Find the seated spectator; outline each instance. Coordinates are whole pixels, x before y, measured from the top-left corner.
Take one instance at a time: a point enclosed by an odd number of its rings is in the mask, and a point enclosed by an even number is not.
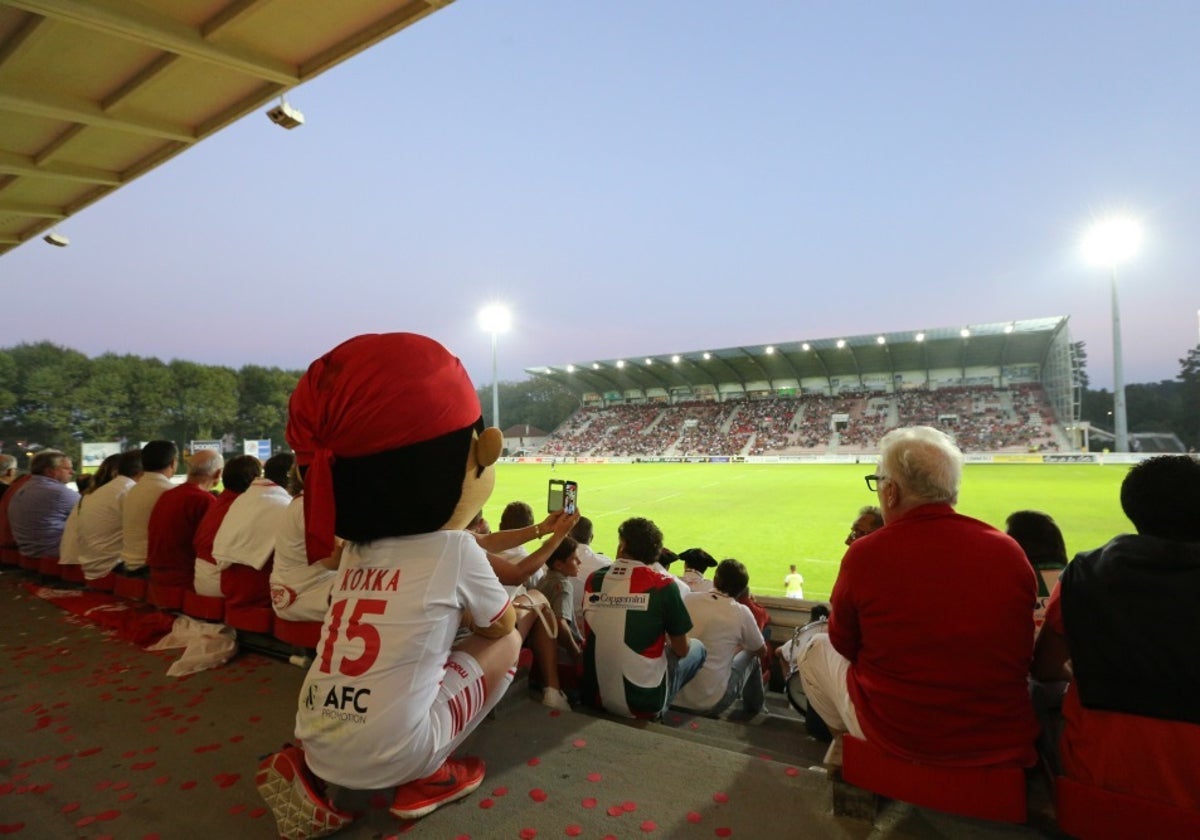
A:
[[[672,578],[680,592],[681,597],[685,597],[691,591],[689,586],[679,577],[670,572],[669,567],[678,560],[678,555],[668,548],[664,546],[659,553],[658,559],[653,563],[649,567]]]
[[[59,549],[59,565],[79,566],[81,545],[79,535],[79,515],[83,499],[99,487],[98,477],[111,461],[111,467],[106,480],[111,480],[116,474],[116,465],[120,455],[110,455],[101,465],[96,474],[77,477],[76,486],[80,495],[79,501],[73,506],[65,524],[62,538]]]
[[[502,513],[498,528],[500,532],[514,532],[536,526],[532,507],[523,501],[514,501],[507,504]],[[529,555],[522,543],[496,552],[501,558],[511,563],[516,564]],[[517,585],[524,587],[535,587],[544,573],[544,564],[540,564],[524,581]],[[510,590],[510,596],[517,594],[517,591]]]
[[[232,503],[217,532],[213,544],[213,556],[221,573],[221,590],[227,604],[243,607],[271,607],[270,575],[276,537],[292,497],[287,491],[288,475],[295,459],[291,452],[273,454],[263,466],[263,476],[254,480],[249,488]]]
[[[1028,666],[1032,653],[1032,607],[1036,591],[1034,576],[1017,542],[987,524],[955,513],[964,456],[947,435],[928,426],[893,430],[881,439],[877,474],[867,477],[867,486],[876,491],[886,526],[847,548],[833,591],[828,634],[817,634],[799,654],[798,665],[807,699],[835,736],[825,763],[840,764],[841,734],[847,731],[900,758],[945,766],[1029,766],[1037,759],[1033,744],[1038,730],[1028,693]],[[930,581],[938,582],[937,609],[914,608],[927,600]]]
[[[1034,609],[1035,632],[1042,626],[1050,593],[1067,564],[1066,548],[1062,534],[1052,517],[1042,512],[1027,510],[1012,513],[1006,520],[1006,533],[1018,542],[1037,577],[1038,591]]]
[[[585,516],[581,516],[569,535],[577,542],[576,554],[580,562],[579,575],[571,581],[574,599],[574,614],[578,617],[582,615],[583,609],[584,585],[591,574],[600,568],[611,564],[613,560],[593,550],[591,546],[594,535],[593,521]]]
[[[765,640],[750,609],[735,599],[749,588],[749,576],[743,564],[733,559],[725,559],[717,566],[711,591],[703,592],[694,591],[683,600],[693,623],[693,634],[705,647],[707,656],[701,669],[681,690],[671,704],[676,707],[707,714],[719,715],[740,698],[743,711],[752,715],[762,711],[764,704],[764,685],[759,656],[765,647]]]
[[[292,621],[319,621],[323,619],[328,608],[330,592],[340,562],[343,545],[340,541],[336,542],[331,556],[310,563],[306,547],[302,480],[294,463],[289,473],[288,489],[292,498],[280,522],[275,538],[273,565],[269,580],[272,605],[278,617]]]
[[[12,532],[11,524],[8,514],[10,504],[16,490],[31,479],[31,474],[25,474],[15,479],[0,499],[0,553],[4,554],[8,563],[15,565],[19,562],[19,553],[17,544]]]
[[[197,527],[215,500],[211,490],[220,479],[224,461],[220,453],[210,450],[200,450],[193,455],[188,465],[186,481],[162,494],[152,510],[148,525],[148,548],[147,563],[151,582],[165,586],[192,588],[195,574],[195,554],[193,544]]]
[[[566,648],[577,658],[582,655],[582,637],[575,620],[572,585],[572,580],[578,576],[580,568],[576,541],[568,535],[551,554],[546,563],[547,571],[537,589],[546,597],[558,623],[557,639],[560,647]]]
[[[844,544],[849,546],[859,539],[883,527],[884,523],[882,512],[878,506],[869,505],[860,508],[858,515],[853,523]]]
[[[9,505],[8,515],[14,537],[21,555],[31,558],[57,558],[67,518],[80,497],[76,491],[66,486],[73,476],[73,466],[70,458],[58,450],[46,449],[35,454],[30,464],[31,478],[13,491],[13,497]]]
[[[141,449],[132,449],[105,459],[95,475],[91,491],[80,500],[78,517],[79,561],[86,580],[98,580],[121,567],[124,498],[142,473]]]
[[[618,530],[617,561],[593,573],[585,583],[585,633],[584,672],[580,691],[585,702],[622,717],[657,718],[704,663],[706,652],[702,643],[687,636],[693,626],[674,578],[652,568],[662,549],[662,533],[652,521],[642,518],[627,519]]]
[[[171,479],[176,471],[178,460],[178,450],[173,442],[165,440],[154,440],[146,444],[141,450],[142,473],[133,487],[129,489],[122,503],[122,542],[121,553],[122,573],[129,575],[144,576],[148,574],[147,560],[149,549],[149,519],[159,497],[173,487]]]
[[[196,529],[193,546],[196,558],[193,586],[196,593],[208,597],[222,598],[220,570],[213,555],[213,549],[216,536],[231,506],[251,485],[262,473],[262,463],[255,457],[248,454],[232,457],[225,466],[222,475],[223,490],[201,520]]]
[[[1079,554],[1067,566],[1050,597],[1044,624],[1037,640],[1032,676],[1043,681],[1072,680],[1063,702],[1063,729],[1060,742],[1062,774],[1081,783],[1193,811],[1200,810],[1200,777],[1194,768],[1200,749],[1200,659],[1196,654],[1200,633],[1196,610],[1200,591],[1200,463],[1185,455],[1152,457],[1131,468],[1120,487],[1121,506],[1138,533],[1117,536],[1101,548]]]
[[[716,560],[707,552],[700,548],[691,548],[680,553],[679,557],[683,562],[685,570],[682,579],[692,593],[712,591],[714,583],[703,576],[708,568],[714,568],[718,565]]]
[[[2,496],[16,479],[17,475],[17,460],[14,456],[7,454],[0,454],[0,496]]]

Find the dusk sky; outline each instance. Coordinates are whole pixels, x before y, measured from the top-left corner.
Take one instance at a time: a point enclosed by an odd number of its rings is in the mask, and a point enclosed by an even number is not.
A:
[[[415,331],[437,338],[462,358],[477,385],[491,383],[490,339],[475,322],[479,308],[496,299],[513,308],[514,329],[499,339],[500,379],[520,380],[529,366],[1067,315],[1073,338],[1087,342],[1092,386],[1112,386],[1108,272],[1084,262],[1078,244],[1089,222],[1119,210],[1142,220],[1146,242],[1119,272],[1127,382],[1175,378],[1178,360],[1197,344],[1200,301],[1200,2],[792,2],[460,0],[289,94],[307,123],[287,132],[254,113],[58,226],[73,242],[64,250],[34,240],[0,258],[0,276],[10,308],[2,345],[47,339],[94,356],[107,351],[239,366],[250,363],[299,369],[345,338],[364,332]]]

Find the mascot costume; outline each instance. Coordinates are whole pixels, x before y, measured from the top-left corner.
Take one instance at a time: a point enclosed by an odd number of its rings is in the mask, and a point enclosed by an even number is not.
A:
[[[315,658],[301,689],[295,731],[303,746],[289,746],[263,760],[256,777],[257,788],[272,809],[281,836],[294,839],[326,836],[354,819],[329,801],[325,783],[356,791],[394,789],[391,813],[411,820],[473,792],[484,779],[481,759],[449,757],[498,701],[512,681],[521,642],[511,601],[472,535],[464,530],[490,495],[503,439],[498,429],[483,427],[479,398],[460,362],[436,341],[411,333],[363,335],[345,342],[314,362],[299,382],[289,404],[287,437],[304,477],[305,527],[309,561],[331,555],[335,534],[346,541]],[[456,633],[465,622],[472,632],[456,644]]]

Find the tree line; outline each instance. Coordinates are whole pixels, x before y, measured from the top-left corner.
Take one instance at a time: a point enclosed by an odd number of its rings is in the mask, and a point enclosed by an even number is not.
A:
[[[255,365],[231,367],[109,353],[94,358],[47,341],[0,349],[0,449],[18,456],[32,449],[50,447],[64,450],[78,461],[82,442],[120,441],[128,445],[155,438],[172,439],[185,448],[191,440],[232,439],[238,449],[243,438],[270,439],[276,449],[284,446],[288,401],[302,372]],[[1129,432],[1175,432],[1187,446],[1200,449],[1200,344],[1180,360],[1180,373],[1174,380],[1126,385]],[[500,418],[504,429],[526,424],[550,433],[580,406],[579,399],[564,387],[547,379],[499,383]],[[1083,420],[1111,430],[1112,392],[1087,388],[1086,348],[1077,341]],[[477,389],[486,423],[493,425],[491,385]]]

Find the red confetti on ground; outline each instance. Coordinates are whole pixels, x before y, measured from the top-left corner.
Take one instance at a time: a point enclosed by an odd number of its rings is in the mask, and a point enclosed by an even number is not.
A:
[[[576,824],[566,826],[565,833],[567,836],[574,837],[581,835],[583,830],[581,826]]]
[[[92,755],[99,753],[103,749],[100,747],[93,747],[81,751],[76,754],[80,757],[84,757]]]
[[[692,811],[686,815],[687,821],[694,824],[702,821],[702,816],[698,812]]]
[[[116,819],[121,815],[121,812],[117,810],[108,810],[95,815],[96,820],[101,821],[110,821]]]
[[[732,829],[725,827],[720,827],[715,830],[715,835],[718,837],[728,837],[732,835]]]
[[[194,753],[202,753],[217,750],[221,748],[221,744],[210,744],[206,745],[203,745],[194,749]]]
[[[470,835],[467,835],[463,834],[461,835],[457,835],[455,839],[456,840],[471,840]]]
[[[584,798],[581,803],[582,807],[586,809],[593,809],[598,805],[598,800],[594,798]]]
[[[519,835],[522,840],[533,840],[537,835],[536,829],[530,828],[525,828],[520,831]]]
[[[70,769],[71,765],[70,761],[63,761],[55,764],[55,769],[60,771]]]
[[[237,783],[241,778],[240,774],[232,773],[220,773],[213,777],[213,781],[221,788],[227,788]]]
[[[723,792],[718,792],[713,794],[712,798],[714,802],[721,803],[726,803],[730,800],[727,794]]]
[[[539,788],[536,788],[529,791],[529,797],[536,802],[544,802],[548,797],[545,791]]]
[[[240,803],[232,806],[229,810],[230,815],[235,816],[239,815],[246,809],[246,805],[244,803]]]
[[[615,805],[608,808],[607,812],[609,816],[620,816],[624,814],[624,809],[619,805]]]
[[[506,795],[508,791],[507,787],[502,786],[496,788],[492,791],[492,795],[498,797],[502,797]]]
[[[557,717],[561,715],[561,711],[557,709],[553,709],[549,711],[548,715],[553,718],[553,717]]]
[[[122,753],[121,757],[126,759],[133,757],[138,754],[136,750],[126,751],[126,752]]]
[[[121,795],[118,799],[122,802],[127,802],[133,800],[137,798],[137,794],[131,791]]]
[[[165,775],[157,778],[153,780],[153,784],[157,785],[161,785],[165,784],[170,781],[170,775]]]
[[[648,833],[655,831],[657,828],[657,824],[651,820],[647,820],[640,824],[641,831]]]
[[[0,834],[10,834],[19,832],[25,827],[25,823],[21,822],[22,823],[6,824],[0,825]]]
[[[182,790],[190,790],[196,787],[197,783],[196,781],[186,781],[180,785]]]
[[[784,771],[786,775],[793,777],[798,776],[800,772],[798,768],[794,767],[787,767]]]
[[[255,723],[259,722],[262,720],[261,716],[251,716],[249,719],[250,722]]]
[[[698,730],[700,725],[698,722],[692,722],[689,724],[689,728],[693,730]]]
[[[103,791],[109,788],[113,783],[108,780],[104,780],[99,782],[95,784],[95,789],[99,791]]]
[[[157,746],[150,746],[143,749],[142,752],[144,754],[152,754],[158,751],[159,747]]]
[[[572,743],[575,748],[581,748],[585,747],[587,743],[585,739],[579,738],[580,739],[575,739]]]
[[[604,840],[616,840],[618,839],[614,836],[616,835],[607,834],[601,839]]]
[[[244,740],[245,736],[241,735],[230,736],[229,741],[232,743],[238,743]]]
[[[631,801],[624,801],[621,806],[622,810],[626,812],[632,812],[637,810],[637,804]]]
[[[527,761],[528,766],[536,766],[540,764],[540,758],[534,757]]]
[[[124,781],[112,785],[110,789],[114,791],[122,790],[130,786],[128,781]]]
[[[492,808],[495,804],[494,799],[486,798],[480,801],[479,806],[482,809],[488,809]]]
[[[267,813],[267,809],[263,807],[259,807],[251,810],[248,814],[249,817],[255,819],[261,818],[263,816]]]
[[[85,827],[96,821],[96,817],[93,815],[88,815],[77,820],[75,824],[79,829]]]
[[[596,772],[591,773],[586,777],[589,782],[599,782],[602,778],[602,774]]]
[[[152,760],[148,761],[138,762],[131,765],[131,769],[137,771],[151,768],[155,766],[156,762]]]
[[[71,813],[77,810],[81,807],[81,804],[77,802],[70,802],[65,804],[61,809],[62,813]]]

